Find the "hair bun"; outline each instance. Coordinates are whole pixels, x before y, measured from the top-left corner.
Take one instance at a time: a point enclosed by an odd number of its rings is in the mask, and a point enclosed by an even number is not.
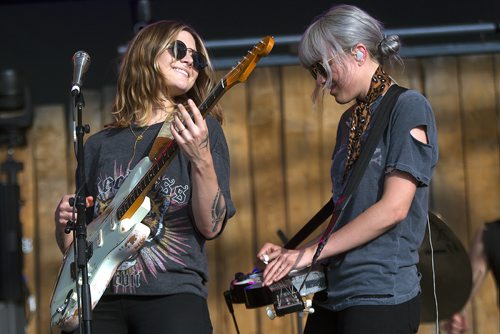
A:
[[[384,57],[387,57],[391,55],[396,54],[398,53],[401,46],[401,44],[400,39],[398,35],[389,35],[383,37],[378,46],[379,50]]]

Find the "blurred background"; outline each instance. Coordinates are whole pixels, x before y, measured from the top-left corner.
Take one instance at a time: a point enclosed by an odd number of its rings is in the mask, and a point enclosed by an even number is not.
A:
[[[236,273],[252,271],[256,250],[266,241],[283,242],[283,236],[291,238],[330,197],[329,164],[338,118],[345,108],[326,98],[324,105],[313,111],[310,97],[314,85],[307,72],[299,66],[296,49],[300,35],[313,18],[338,2],[320,0],[310,1],[212,1],[120,0],[0,1],[0,187],[0,334],[47,333],[50,316],[48,306],[62,257],[53,238],[53,212],[61,196],[73,192],[75,163],[72,133],[72,100],[69,93],[73,72],[72,57],[77,50],[85,50],[92,58],[83,86],[86,101],[84,120],[94,133],[109,121],[119,61],[127,43],[139,29],[148,23],[163,19],[179,19],[194,27],[205,40],[218,76],[222,77],[265,35],[275,36],[276,44],[270,55],[262,59],[248,81],[233,88],[220,100],[226,116],[224,127],[231,154],[231,187],[237,210],[221,238],[208,244],[210,263],[210,310],[215,333],[236,333],[234,322],[223,297]],[[443,301],[440,319],[465,305],[470,321],[469,334],[500,333],[495,286],[491,274],[471,303],[464,304],[470,293],[469,270],[466,253],[475,232],[483,223],[500,217],[500,2],[496,0],[466,2],[421,0],[413,3],[389,1],[345,1],[364,9],[384,23],[388,33],[396,33],[402,38],[405,67],[391,70],[398,83],[423,92],[431,101],[439,127],[440,160],[432,185],[431,210],[439,217],[432,222],[439,231],[441,266],[436,268],[438,297]],[[263,308],[246,309],[244,305],[235,305],[235,317],[242,333],[301,333],[303,314],[293,314],[273,320],[268,319]],[[426,298],[433,293],[427,288],[421,333],[435,333],[434,300]],[[428,263],[428,251],[422,248],[423,265]],[[423,275],[424,284],[431,278]]]

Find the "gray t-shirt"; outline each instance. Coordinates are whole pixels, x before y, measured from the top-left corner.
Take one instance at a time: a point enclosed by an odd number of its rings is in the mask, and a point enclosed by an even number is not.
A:
[[[207,294],[206,283],[208,279],[208,269],[204,238],[196,229],[191,210],[191,182],[189,161],[179,150],[163,174],[158,178],[148,196],[151,200],[151,210],[142,223],[151,228],[151,234],[138,253],[122,263],[111,281],[106,293],[148,295],[166,295],[180,293],[192,293],[206,298]],[[85,165],[87,188],[87,194],[95,197],[93,217],[99,216],[113,198],[129,173],[140,160],[148,154],[154,140],[162,125],[158,122],[147,129],[132,127],[136,137],[144,132],[143,139],[137,142],[135,156],[133,150],[136,139],[129,128],[111,128],[102,130],[89,138],[85,145]],[[211,152],[220,188],[224,196],[227,207],[226,220],[233,216],[235,211],[231,198],[229,186],[229,157],[227,144],[220,124],[212,117],[206,118],[209,131]]]
[[[437,132],[432,109],[426,98],[416,91],[408,90],[400,95],[391,115],[388,126],[378,144],[358,187],[346,208],[341,221],[335,226],[335,231],[346,224],[380,199],[383,192],[384,180],[388,172],[395,169],[409,173],[418,183],[416,193],[406,218],[384,234],[365,244],[341,255],[329,259],[327,268],[328,288],[326,300],[317,296],[316,300],[323,299],[321,305],[333,310],[341,310],[353,305],[385,305],[400,304],[413,298],[420,293],[420,275],[417,271],[418,251],[424,236],[428,209],[429,186],[433,169],[437,162],[438,156]],[[342,195],[345,185],[343,178],[351,114],[349,110],[343,114],[339,124],[336,146],[333,155],[331,172],[333,188],[333,198],[336,202]],[[425,126],[429,144],[425,144],[412,137],[410,130],[418,126]],[[372,106],[372,114],[375,119],[381,97]],[[363,136],[365,141],[373,121]]]

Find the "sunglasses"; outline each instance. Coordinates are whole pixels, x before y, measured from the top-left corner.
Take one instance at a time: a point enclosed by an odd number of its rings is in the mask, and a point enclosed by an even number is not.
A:
[[[201,53],[193,49],[189,48],[180,40],[176,40],[167,48],[174,59],[178,60],[182,60],[186,56],[188,51],[190,52],[193,60],[193,67],[199,71],[206,67],[208,64],[206,57]]]
[[[312,65],[309,70],[315,81],[317,78],[319,76],[326,79],[327,77],[327,71],[322,61],[318,61]],[[338,54],[335,54],[334,56],[329,59],[328,58],[327,64],[328,62],[328,66],[330,66],[333,60],[337,57],[338,57]]]

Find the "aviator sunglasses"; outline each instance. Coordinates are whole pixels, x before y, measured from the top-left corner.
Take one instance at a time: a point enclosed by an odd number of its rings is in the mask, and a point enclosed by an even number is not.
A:
[[[187,47],[182,41],[176,39],[168,48],[172,56],[177,60],[181,60],[186,56],[188,51],[190,50],[193,61],[193,66],[196,70],[200,71],[207,66],[207,60],[205,56],[201,53],[197,51]]]

